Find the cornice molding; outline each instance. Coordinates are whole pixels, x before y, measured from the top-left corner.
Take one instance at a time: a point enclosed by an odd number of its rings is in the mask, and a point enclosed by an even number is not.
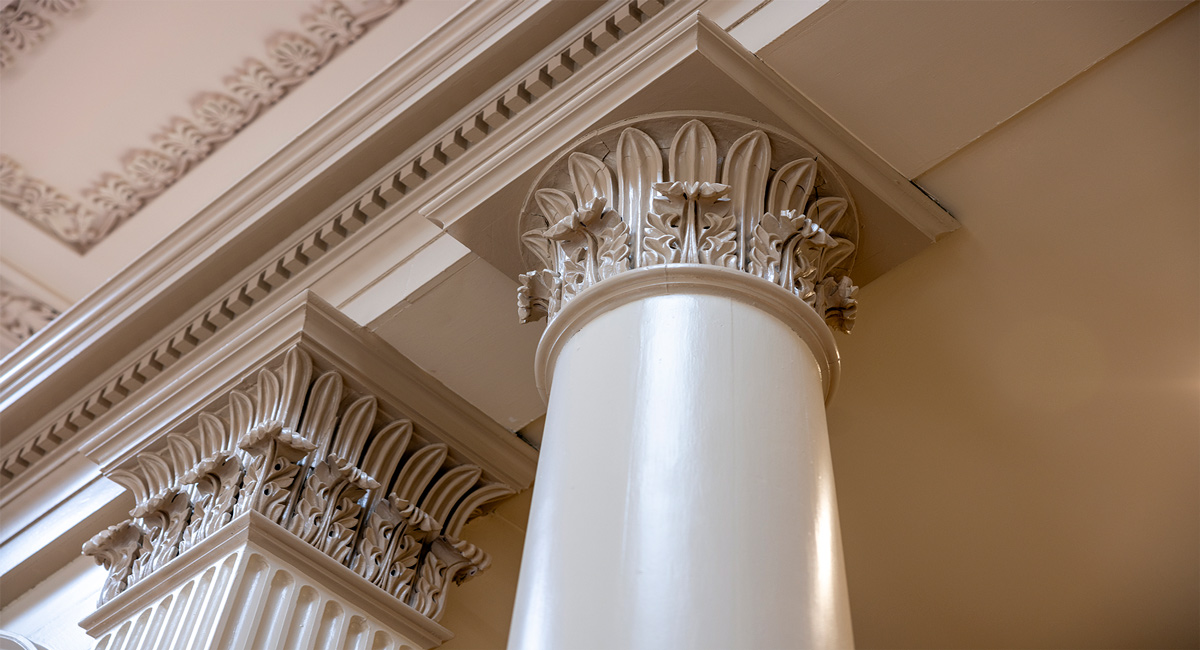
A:
[[[221,291],[209,305],[171,327],[171,334],[127,357],[120,370],[97,379],[66,406],[46,416],[13,443],[0,463],[0,486],[5,486],[37,464],[47,468],[54,451],[166,370],[191,354],[194,349],[285,286],[300,292],[307,284],[290,282],[381,215],[440,174],[444,170],[520,114],[609,50],[617,48],[667,6],[681,5],[673,17],[677,20],[693,3],[676,0],[631,0],[610,3],[593,14],[595,20],[580,25],[548,47],[538,58],[514,72],[489,93],[451,119],[447,126],[419,142],[414,153],[402,155],[400,164],[392,166],[327,213],[320,224],[276,248],[281,251]],[[18,375],[39,372],[24,362],[5,368],[5,401],[20,399]]]
[[[50,16],[63,16],[76,10],[83,4],[85,0],[13,0],[0,10],[0,71],[11,68],[17,57],[31,49],[44,40],[55,26]]]
[[[337,0],[322,0],[301,18],[303,32],[285,32],[270,38],[263,59],[251,58],[225,78],[223,90],[198,93],[190,117],[171,116],[151,139],[152,148],[135,147],[122,156],[122,170],[105,173],[80,192],[81,201],[30,174],[13,158],[0,155],[0,203],[81,253],[85,253],[217,149],[367,32],[369,28],[401,6],[403,0],[356,1],[357,11]],[[54,6],[71,5],[75,0],[37,0],[37,5]],[[20,0],[3,11],[29,4],[29,0]],[[11,39],[8,22],[0,34]],[[44,20],[34,14],[24,22]]]

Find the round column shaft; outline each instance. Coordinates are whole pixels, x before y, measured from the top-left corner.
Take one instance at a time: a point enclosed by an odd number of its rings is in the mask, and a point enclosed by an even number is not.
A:
[[[510,650],[765,648],[845,648],[853,647],[823,397],[837,358],[831,335],[815,312],[778,286],[739,271],[699,266],[638,269],[599,284],[565,307],[548,329],[539,350],[540,372],[553,380],[509,644]]]

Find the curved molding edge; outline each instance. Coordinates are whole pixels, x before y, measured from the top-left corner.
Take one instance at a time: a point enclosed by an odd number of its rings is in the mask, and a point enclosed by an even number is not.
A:
[[[544,398],[548,399],[556,359],[567,341],[593,319],[617,307],[648,297],[686,294],[728,297],[758,308],[780,320],[805,341],[819,365],[826,403],[830,400],[837,386],[840,373],[840,358],[832,332],[813,308],[778,285],[736,269],[700,264],[659,265],[633,269],[602,281],[581,292],[577,298],[566,305],[548,325],[540,341],[535,357],[535,380]]]

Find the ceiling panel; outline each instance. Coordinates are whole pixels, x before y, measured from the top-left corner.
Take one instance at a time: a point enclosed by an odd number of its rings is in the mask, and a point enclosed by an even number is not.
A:
[[[915,177],[1187,5],[1186,1],[1118,0],[1103,2],[1067,0],[1050,2],[1026,0],[970,1],[931,0],[927,1],[853,1],[828,4],[759,52],[762,58],[908,178]]]

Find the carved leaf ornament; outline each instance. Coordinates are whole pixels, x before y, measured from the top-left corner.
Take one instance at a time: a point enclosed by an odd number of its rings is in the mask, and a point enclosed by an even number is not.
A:
[[[388,15],[400,7],[401,0],[344,3],[339,0],[320,0],[301,18],[302,32],[285,32],[268,41],[264,60],[249,58],[225,79],[223,91],[200,93],[194,102],[192,117],[173,117],[151,137],[151,148],[136,148],[123,155],[121,171],[104,173],[79,193],[82,198],[77,200],[31,174],[9,156],[0,156],[0,203],[84,254],[240,131]],[[66,13],[80,4],[82,0],[14,0],[0,11],[0,70],[9,65],[15,52],[26,50],[43,38],[50,26],[44,15],[49,12]]]
[[[722,148],[710,127],[698,119],[648,118],[622,130],[614,150],[599,139],[601,157],[582,151],[598,141],[586,142],[550,168],[527,200],[521,238],[533,270],[520,276],[518,311],[522,323],[552,317],[567,303],[589,287],[630,268],[677,264],[706,264],[742,270],[781,286],[815,309],[833,329],[849,332],[855,320],[857,289],[847,275],[856,249],[857,224],[847,192],[814,154],[780,162],[767,133],[730,118],[713,118],[730,144]],[[663,129],[684,122],[676,130]],[[657,140],[647,130],[662,134]]]
[[[352,396],[339,373],[331,370],[316,377],[311,357],[296,347],[287,352],[281,368],[261,370],[251,391],[232,390],[222,413],[199,413],[194,430],[166,435],[166,448],[139,454],[131,466],[112,471],[108,476],[132,492],[136,503],[131,518],[96,535],[82,549],[109,571],[100,605],[147,577],[245,512],[255,510],[435,621],[442,615],[448,582],[460,583],[490,566],[487,554],[459,538],[465,523],[485,505],[515,492],[504,484],[486,481],[478,465],[451,463],[446,444],[418,442],[411,420],[382,418],[374,395]]]

